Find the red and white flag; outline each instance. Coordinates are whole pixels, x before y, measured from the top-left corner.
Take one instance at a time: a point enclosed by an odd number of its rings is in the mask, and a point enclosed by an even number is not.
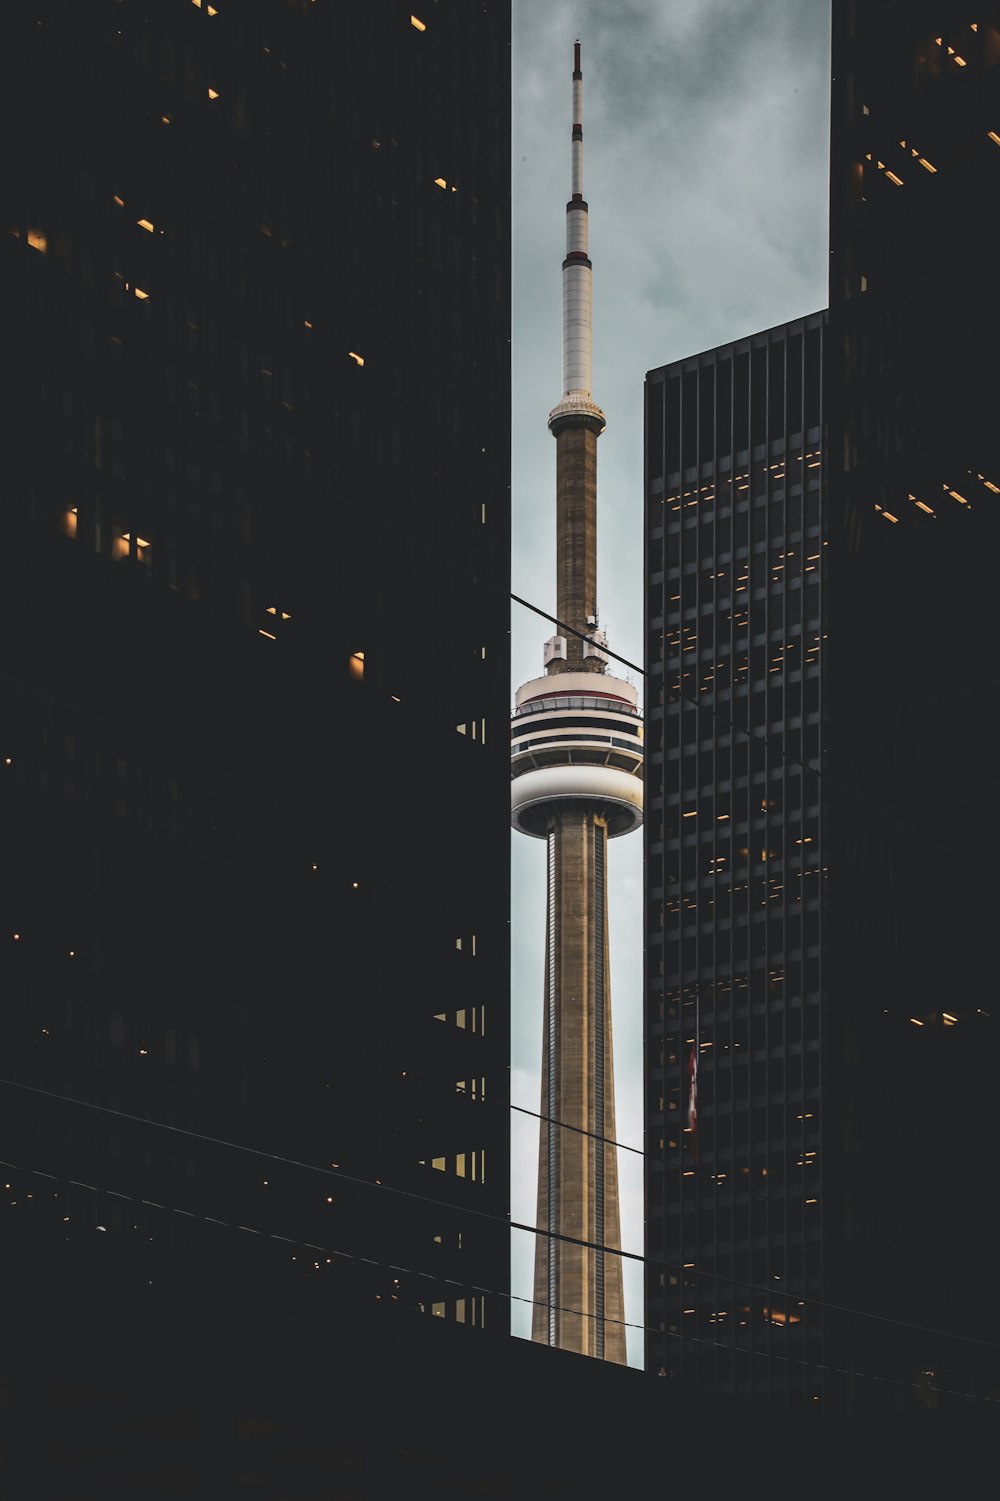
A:
[[[692,1136],[691,1147],[695,1163],[698,1159],[697,1142],[697,1045],[693,1045],[690,1052],[688,1068],[689,1081],[688,1104],[688,1129]]]

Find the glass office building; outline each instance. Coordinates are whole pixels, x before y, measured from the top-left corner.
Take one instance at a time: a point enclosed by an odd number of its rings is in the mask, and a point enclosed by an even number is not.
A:
[[[802,1299],[822,1287],[823,1203],[820,1116],[826,874],[820,784],[808,769],[821,754],[825,638],[825,517],[821,433],[823,313],[653,371],[646,382],[647,640],[647,1367],[746,1394],[776,1381],[803,1392],[802,1360],[820,1359],[821,1321]]]

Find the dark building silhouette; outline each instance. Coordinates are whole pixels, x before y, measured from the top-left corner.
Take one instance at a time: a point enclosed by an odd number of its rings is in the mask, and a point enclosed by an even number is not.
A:
[[[828,747],[837,786],[828,792],[830,881],[829,986],[840,1020],[829,1062],[827,1136],[837,1150],[827,1215],[838,1302],[995,1344],[993,1349],[875,1324],[866,1329],[866,1355],[895,1379],[938,1389],[909,1399],[944,1402],[941,1390],[1000,1394],[997,1366],[1000,1314],[989,1271],[992,1210],[985,1192],[1000,1143],[995,1084],[998,1056],[992,923],[997,887],[989,854],[998,831],[991,681],[996,681],[992,559],[1000,534],[1000,391],[995,270],[981,231],[1000,182],[1000,8],[991,3],[972,13],[959,4],[895,6],[833,5],[830,333],[827,387],[830,569]],[[845,1365],[854,1331],[833,1322],[831,1358]],[[852,1398],[861,1402],[865,1383],[851,1379]]]
[[[958,6],[834,5],[830,312],[653,372],[647,381],[648,795],[648,1166],[647,1362],[705,1385],[838,1412],[955,1408],[988,1411],[998,1398],[998,1302],[991,1288],[988,1184],[999,1141],[991,931],[995,884],[987,862],[998,813],[990,727],[994,645],[990,575],[1000,498],[996,307],[980,223],[1000,177],[1000,15],[990,6],[970,20]]]
[[[820,1152],[826,868],[818,781],[807,769],[820,755],[825,642],[825,515],[821,435],[823,312],[651,372],[646,385],[647,585],[648,589],[647,730],[647,1367],[744,1395],[776,1388],[811,1396],[820,1392],[819,1374],[804,1376],[803,1362],[821,1361],[820,1313],[804,1301],[823,1292],[824,1166]]]
[[[508,1173],[509,5],[436,3],[417,16],[401,4],[40,4],[12,8],[5,91],[19,130],[0,243],[6,366],[13,373],[2,520],[3,991],[8,1032],[2,1074],[4,1254],[19,1297],[6,1302],[2,1356],[12,1494],[54,1494],[54,1479],[85,1473],[55,1444],[72,1432],[82,1465],[106,1444],[165,1440],[175,1404],[217,1445],[217,1469],[173,1474],[173,1493],[220,1495],[228,1421],[268,1421],[229,1384],[235,1355],[227,1298],[289,1300],[316,1321],[389,1303],[477,1326],[508,1323]],[[105,1341],[121,1360],[89,1365],[84,1335],[67,1331],[64,1372],[46,1360],[44,1289],[66,1275],[83,1305],[111,1280],[136,1294],[106,1301]],[[200,1331],[195,1347],[167,1359],[169,1308]]]

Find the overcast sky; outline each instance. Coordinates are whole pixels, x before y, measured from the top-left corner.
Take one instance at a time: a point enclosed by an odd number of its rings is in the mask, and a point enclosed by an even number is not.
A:
[[[598,578],[601,621],[613,649],[642,664],[642,388],[647,370],[823,308],[826,298],[829,80],[829,0],[513,0],[513,591],[554,612],[555,445],[545,421],[561,394],[561,273],[570,182],[571,73],[573,40],[581,39],[584,82],[584,194],[590,206],[590,251],[594,266],[594,395],[609,421],[598,447]],[[642,837],[638,832],[611,845],[610,922],[618,1139],[642,1148]],[[538,1111],[544,934],[544,844],[513,835],[512,952],[512,1103]],[[513,1112],[512,1218],[534,1224],[538,1122]],[[541,674],[546,622],[515,606],[512,619],[513,686]],[[619,1152],[625,1249],[642,1252],[642,1158]],[[513,1233],[512,1292],[531,1298],[532,1238]],[[625,1262],[626,1320],[642,1323],[641,1268]],[[530,1306],[514,1302],[512,1330],[530,1334]],[[642,1364],[642,1336],[629,1330],[629,1363]]]

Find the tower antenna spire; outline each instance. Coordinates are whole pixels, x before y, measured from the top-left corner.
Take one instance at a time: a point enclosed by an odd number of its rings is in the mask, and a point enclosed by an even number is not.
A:
[[[574,45],[574,66],[572,76],[571,194],[566,213],[566,252],[562,269],[563,291],[563,398],[549,416],[549,427],[566,415],[587,416],[602,430],[605,424],[604,414],[591,398],[592,366],[592,269],[588,241],[588,205],[583,196],[583,80],[580,43],[578,39]]]

